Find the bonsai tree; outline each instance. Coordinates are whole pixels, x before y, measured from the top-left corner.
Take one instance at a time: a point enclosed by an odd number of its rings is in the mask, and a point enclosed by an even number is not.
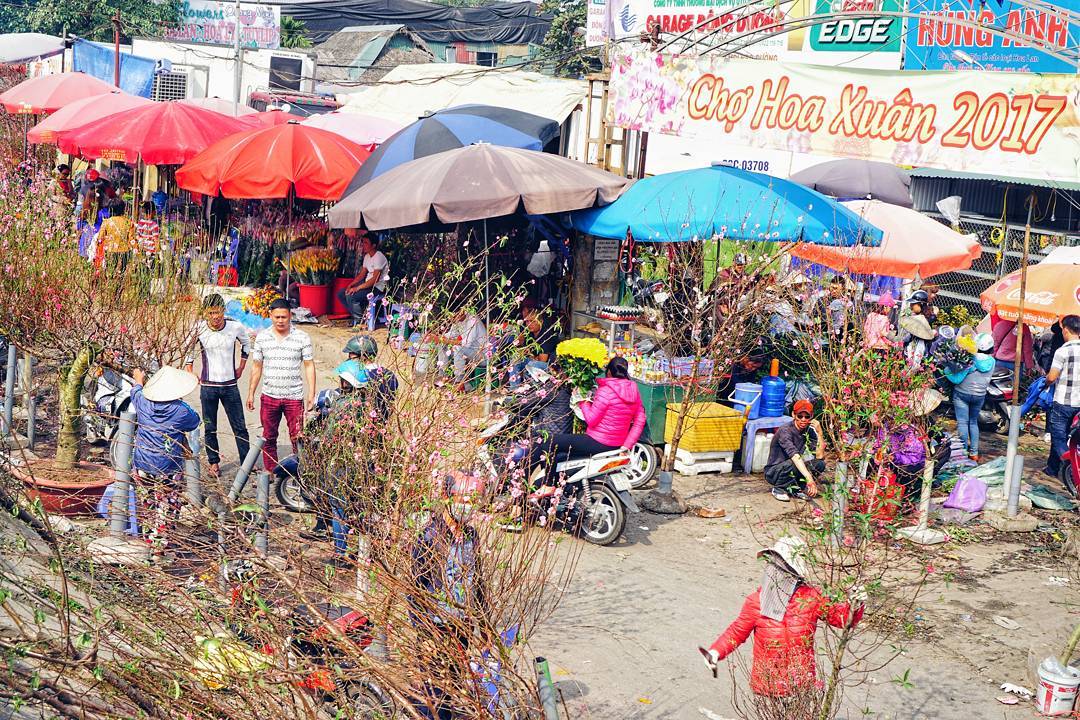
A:
[[[0,172],[0,249],[3,265],[0,275],[0,334],[56,371],[59,400],[59,428],[55,463],[58,468],[73,468],[78,461],[81,424],[81,392],[88,373],[105,350],[113,358],[144,366],[178,360],[188,341],[196,310],[186,283],[177,277],[167,276],[136,254],[123,268],[103,270],[79,255],[78,238],[71,223],[70,206],[58,196],[45,173]]]

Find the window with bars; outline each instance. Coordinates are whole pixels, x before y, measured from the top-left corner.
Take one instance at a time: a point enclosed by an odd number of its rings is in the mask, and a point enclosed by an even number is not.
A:
[[[187,87],[188,77],[186,72],[169,71],[155,74],[152,92],[152,99],[156,101],[163,101],[180,100],[187,97]]]

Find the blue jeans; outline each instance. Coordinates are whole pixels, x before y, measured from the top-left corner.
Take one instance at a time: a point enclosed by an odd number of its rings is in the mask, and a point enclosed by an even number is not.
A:
[[[508,384],[510,388],[516,388],[525,378],[525,372],[527,368],[532,367],[547,371],[550,363],[537,360],[521,360],[511,365],[508,371]]]
[[[954,390],[952,398],[957,425],[959,435],[969,455],[978,455],[979,443],[979,415],[985,400],[985,395],[973,396]]]
[[[1069,433],[1073,420],[1080,411],[1080,407],[1072,407],[1053,402],[1048,417],[1048,425],[1051,438],[1051,447],[1046,470],[1056,476],[1059,472],[1062,454],[1066,451]]]
[[[343,287],[336,295],[348,312],[355,323],[366,323],[369,331],[373,330],[379,318],[385,293],[370,288],[361,290],[354,293],[347,293]]]

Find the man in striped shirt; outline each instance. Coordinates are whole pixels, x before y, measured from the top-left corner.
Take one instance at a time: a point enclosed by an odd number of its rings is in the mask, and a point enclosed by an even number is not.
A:
[[[1067,448],[1067,441],[1073,419],[1080,413],[1080,316],[1070,315],[1064,317],[1060,323],[1065,342],[1054,354],[1050,370],[1046,378],[1047,385],[1056,383],[1048,421],[1051,438],[1051,447],[1045,473],[1056,478],[1060,469],[1061,457]]]
[[[252,346],[246,328],[238,322],[224,319],[224,299],[216,293],[207,296],[203,302],[203,318],[195,327],[197,338],[185,361],[187,371],[194,374],[195,347],[201,349],[200,395],[206,451],[210,474],[215,477],[219,474],[220,455],[217,433],[217,423],[219,404],[223,406],[235,439],[238,455],[241,463],[249,452],[249,438],[244,410],[237,384],[237,380],[244,370]],[[239,365],[235,362],[235,348],[238,343],[241,351]]]
[[[256,337],[252,356],[253,368],[248,389],[247,404],[248,410],[254,410],[256,390],[262,382],[262,394],[260,402],[260,414],[265,442],[263,453],[264,468],[272,473],[277,467],[277,441],[280,422],[283,416],[286,420],[294,454],[297,448],[297,441],[302,429],[304,411],[312,409],[315,390],[315,371],[312,342],[307,333],[291,327],[291,312],[288,301],[279,299],[270,304],[271,327],[260,332]]]

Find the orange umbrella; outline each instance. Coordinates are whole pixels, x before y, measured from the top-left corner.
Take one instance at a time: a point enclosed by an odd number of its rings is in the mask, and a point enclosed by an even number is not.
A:
[[[113,92],[84,98],[70,103],[50,115],[33,127],[28,134],[28,140],[32,143],[56,143],[58,133],[76,128],[107,116],[136,107],[151,104],[152,100],[115,90]]]
[[[176,178],[179,187],[213,197],[220,191],[224,197],[236,199],[267,199],[288,197],[292,191],[296,197],[325,200],[338,200],[360,166],[370,155],[369,150],[335,133],[295,123],[237,133],[212,145],[177,171]]]
[[[91,96],[114,92],[117,88],[83,72],[65,72],[28,79],[0,94],[0,102],[9,113],[28,114],[51,113],[76,100]]]
[[[1024,323],[1046,328],[1066,315],[1080,315],[1080,264],[1043,264],[1028,266],[1023,319]],[[1021,271],[1018,270],[1004,277],[981,294],[980,299],[983,309],[989,313],[996,312],[1000,318],[1016,322],[1019,310]]]
[[[974,236],[961,234],[942,224],[914,210],[876,200],[858,200],[841,203],[856,214],[883,231],[883,239],[879,247],[852,246],[848,247],[819,245],[807,243],[799,243],[791,251],[794,256],[840,271],[913,279],[917,276],[924,278],[946,272],[970,268],[972,262],[981,255],[981,246]]]

